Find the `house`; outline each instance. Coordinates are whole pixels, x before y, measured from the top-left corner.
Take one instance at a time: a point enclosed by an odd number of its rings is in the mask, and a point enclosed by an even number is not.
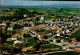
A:
[[[14,28],[10,27],[6,30],[14,30],[12,29]]]
[[[29,27],[23,27],[24,32],[25,30],[29,30]]]
[[[33,28],[35,25],[35,24],[31,24]]]
[[[50,26],[53,26],[53,24],[50,24]]]
[[[10,38],[13,40],[17,40],[17,38]]]
[[[66,33],[69,33],[70,32],[68,28],[66,31]]]
[[[12,35],[11,39],[12,37],[12,40],[16,40],[21,38],[21,36],[17,34],[13,35]]]
[[[60,36],[61,33],[57,33],[57,36]]]
[[[11,39],[13,40],[17,40],[17,35],[12,35]]]
[[[62,39],[61,38],[61,42],[64,42],[66,40]]]
[[[61,31],[59,29],[55,29],[58,31],[55,32],[59,33]]]
[[[1,26],[5,27],[6,25],[6,23],[4,23],[0,24],[0,26]]]
[[[62,31],[62,34],[65,34],[65,31]]]
[[[36,26],[31,28],[30,29],[30,30],[34,30],[38,28]]]
[[[18,46],[22,45],[22,42],[17,40],[13,42],[15,43],[12,45]]]
[[[76,24],[75,22],[75,26],[78,26],[77,22]]]
[[[63,46],[63,49],[66,50],[68,48],[65,46]]]
[[[56,39],[53,39],[53,42],[56,42]]]
[[[38,37],[38,39],[42,41],[44,39],[42,37]]]
[[[59,27],[56,28],[59,29]]]
[[[56,38],[58,39],[53,39],[53,42],[57,42],[59,39],[61,43],[61,40],[64,41],[60,38]]]
[[[72,42],[79,42],[77,40],[73,40]]]
[[[65,27],[61,27],[60,30],[62,31],[64,28]]]
[[[26,52],[30,50],[30,51],[34,51],[36,50],[32,47],[34,46],[29,46],[31,47],[26,47],[22,48],[21,52],[22,50],[22,52]]]
[[[27,15],[25,14],[22,16],[27,17]]]
[[[42,34],[40,35],[41,37],[45,35],[46,34]]]
[[[68,45],[71,46],[72,46],[73,42],[68,42]]]
[[[51,29],[56,29],[56,27],[51,27]]]
[[[42,36],[43,38],[44,34],[40,35],[38,35],[38,39],[42,41],[43,40]]]
[[[45,17],[41,16],[40,20],[44,20],[44,18]]]

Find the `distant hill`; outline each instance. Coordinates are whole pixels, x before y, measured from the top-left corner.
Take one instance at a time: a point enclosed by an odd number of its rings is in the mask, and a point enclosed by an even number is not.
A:
[[[50,7],[63,8],[80,8],[80,4],[53,4],[51,5],[40,5],[36,6],[38,5],[34,6],[1,6],[1,8],[24,8],[37,7]]]
[[[57,7],[62,7],[73,8],[80,8],[80,4],[53,4],[48,6]]]

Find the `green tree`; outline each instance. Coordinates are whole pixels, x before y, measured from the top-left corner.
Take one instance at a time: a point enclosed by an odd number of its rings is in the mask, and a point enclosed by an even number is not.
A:
[[[22,28],[22,26],[17,24],[14,24],[13,30],[14,29],[18,29]]]
[[[38,22],[40,19],[41,18],[37,17],[35,19],[35,24],[38,24]]]
[[[29,34],[23,34],[23,37],[31,37],[31,35]]]

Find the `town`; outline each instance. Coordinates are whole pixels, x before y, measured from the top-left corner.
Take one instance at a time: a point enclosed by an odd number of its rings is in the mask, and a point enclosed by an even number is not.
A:
[[[5,12],[10,13],[10,16],[8,15],[4,14],[0,15],[2,16],[2,21],[0,25],[1,28],[0,29],[1,35],[0,40],[2,44],[1,45],[2,53],[5,54],[10,53],[8,54],[13,53],[41,53],[45,54],[45,52],[55,52],[62,51],[60,52],[71,51],[79,51],[80,53],[80,40],[79,38],[80,34],[79,36],[80,32],[80,16],[76,15],[69,15],[64,17],[65,18],[59,19],[61,18],[56,19],[54,18],[46,20],[46,16],[49,14],[43,12],[43,13],[36,11],[33,10],[29,11],[25,9],[3,9],[2,13],[3,12]],[[56,18],[58,17],[62,17],[64,16],[62,16],[64,12],[67,12],[65,11],[58,14],[61,14],[57,16],[57,15],[51,13],[52,16],[56,16]],[[75,33],[76,33],[79,32],[78,36],[77,37]],[[13,11],[17,11],[15,13],[11,12]],[[64,8],[59,9],[62,11],[63,9]],[[14,15],[14,17],[11,16],[12,15]],[[31,13],[31,14],[29,13],[30,11]],[[17,17],[18,16],[20,17]]]

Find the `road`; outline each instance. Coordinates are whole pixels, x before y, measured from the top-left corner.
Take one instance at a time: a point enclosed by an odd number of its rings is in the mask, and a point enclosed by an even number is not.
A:
[[[39,53],[42,55],[46,55],[55,53],[64,52],[68,52],[66,51],[58,51],[54,52],[50,52],[44,53]]]
[[[58,35],[55,35],[51,37],[47,39],[45,40],[48,41],[57,36]]]

